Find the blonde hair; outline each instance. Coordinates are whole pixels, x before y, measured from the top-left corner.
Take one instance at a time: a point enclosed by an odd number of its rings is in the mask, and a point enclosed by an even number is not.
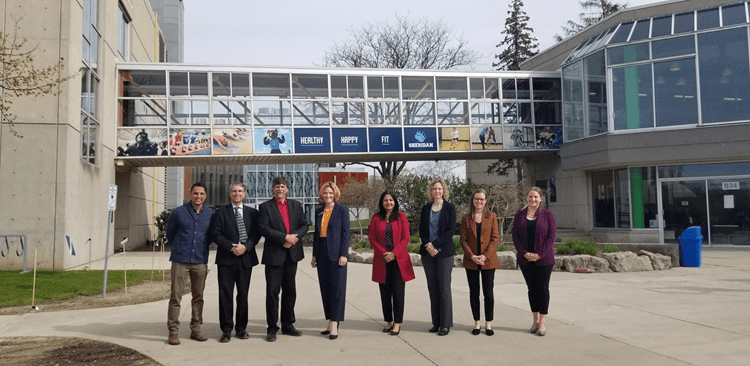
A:
[[[334,195],[334,201],[338,201],[340,197],[341,193],[339,189],[336,185],[336,184],[330,181],[329,181],[322,184],[320,189],[319,192],[319,202],[324,202],[323,197],[323,193],[325,189],[330,187],[333,191]]]
[[[443,200],[447,201],[449,199],[450,195],[448,188],[448,186],[445,180],[441,178],[436,178],[430,182],[427,188],[427,196],[429,200],[429,202],[434,202],[434,198],[432,196],[431,192],[432,188],[435,184],[440,183],[442,186],[444,190],[443,196]]]
[[[541,188],[537,187],[531,187],[527,193],[527,197],[532,191],[538,193],[541,199],[539,200],[544,199],[545,195],[543,190]],[[538,218],[539,213],[542,209],[543,208],[540,201],[540,204],[539,209],[535,212],[534,217],[534,218]]]

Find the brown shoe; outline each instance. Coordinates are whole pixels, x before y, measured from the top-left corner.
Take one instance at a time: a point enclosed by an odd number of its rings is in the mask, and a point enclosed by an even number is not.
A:
[[[200,342],[207,341],[208,338],[200,331],[195,331],[191,332],[190,338],[196,340]]]
[[[174,333],[169,335],[168,342],[169,345],[178,345],[180,344],[180,340],[178,334],[176,333]]]

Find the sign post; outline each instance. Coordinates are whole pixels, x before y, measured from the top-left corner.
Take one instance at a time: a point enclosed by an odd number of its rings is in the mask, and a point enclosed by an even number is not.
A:
[[[108,217],[107,234],[105,250],[105,261],[103,278],[103,282],[102,297],[104,298],[106,295],[107,279],[109,251],[109,243],[111,230],[111,226],[113,221],[113,214],[116,209],[117,185],[110,185],[108,195]]]

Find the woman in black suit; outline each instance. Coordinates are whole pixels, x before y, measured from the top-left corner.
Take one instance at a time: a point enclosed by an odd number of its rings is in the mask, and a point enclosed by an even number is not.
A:
[[[451,285],[451,272],[454,264],[455,248],[453,241],[456,219],[455,206],[447,201],[449,194],[446,182],[442,179],[435,179],[429,185],[428,197],[431,203],[426,204],[421,211],[419,230],[421,242],[420,252],[427,282],[431,305],[432,326],[430,332],[436,332],[441,336],[447,335],[453,325]]]
[[[340,196],[340,191],[334,183],[328,181],[322,185],[319,194],[319,200],[324,203],[315,210],[315,228],[313,240],[313,254],[311,264],[313,268],[317,267],[319,282],[325,317],[329,321],[327,329],[321,332],[332,340],[338,338],[338,323],[344,320],[346,281],[349,242],[350,224],[348,210],[345,206],[336,203]]]

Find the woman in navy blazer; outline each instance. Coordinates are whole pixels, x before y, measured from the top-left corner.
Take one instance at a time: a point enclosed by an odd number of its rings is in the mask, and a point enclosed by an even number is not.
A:
[[[453,241],[453,236],[455,232],[456,217],[455,206],[447,201],[449,194],[446,182],[442,179],[435,179],[428,185],[428,196],[431,202],[422,207],[419,226],[419,233],[421,242],[420,251],[422,262],[426,277],[431,306],[432,326],[429,331],[436,332],[441,336],[447,335],[453,325],[451,283],[451,272],[454,265],[455,247]]]
[[[324,203],[315,210],[315,228],[313,240],[313,254],[311,264],[313,268],[317,267],[319,282],[325,317],[329,321],[327,329],[321,332],[332,340],[338,338],[338,323],[344,320],[346,282],[350,227],[348,208],[335,202],[340,198],[340,191],[334,183],[326,182],[321,187],[319,194],[319,200]]]
[[[517,251],[517,259],[527,285],[530,305],[534,320],[530,332],[542,336],[546,335],[545,317],[548,313],[549,296],[549,284],[552,268],[555,263],[554,254],[554,245],[556,233],[556,223],[554,213],[540,206],[544,193],[540,188],[532,187],[527,196],[528,207],[518,211],[514,219],[512,234],[514,244]]]

